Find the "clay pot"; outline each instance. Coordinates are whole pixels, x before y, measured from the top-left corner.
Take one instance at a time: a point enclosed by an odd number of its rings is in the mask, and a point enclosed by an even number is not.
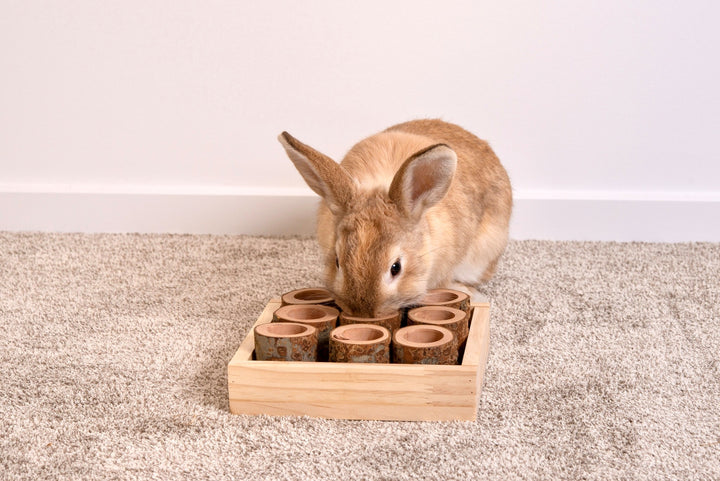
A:
[[[281,305],[303,305],[310,304],[329,305],[335,307],[333,295],[329,291],[323,288],[313,287],[294,290],[286,293],[281,296]]]
[[[341,326],[333,330],[330,336],[329,353],[330,362],[377,363],[390,363],[390,351],[391,335],[389,330],[382,326],[367,324],[350,324]]]
[[[391,335],[398,329],[401,327],[402,313],[398,311],[394,313],[386,316],[369,318],[350,316],[343,312],[340,314],[339,321],[339,325],[364,324],[370,324],[384,327],[390,331]]]
[[[455,308],[440,306],[425,306],[410,310],[408,313],[408,325],[415,325],[426,324],[444,327],[450,330],[454,335],[457,348],[459,353],[463,352],[468,335],[469,329],[467,314],[463,311]]]
[[[339,314],[338,310],[332,307],[323,305],[285,305],[276,310],[273,316],[273,322],[291,322],[305,324],[315,327],[318,331],[318,360],[323,361],[327,361],[328,357],[330,332],[336,327]]]
[[[317,360],[317,352],[318,342],[317,331],[314,327],[302,324],[281,322],[257,325],[254,329],[255,355],[257,360],[288,361],[306,361],[313,362]]]
[[[408,364],[457,364],[458,355],[456,343],[452,332],[443,327],[431,325],[414,325],[401,328],[393,335],[393,350],[394,362]]]
[[[470,298],[468,294],[461,291],[449,289],[440,289],[433,289],[428,291],[420,303],[423,306],[438,306],[451,307],[462,310],[467,314],[470,310]]]

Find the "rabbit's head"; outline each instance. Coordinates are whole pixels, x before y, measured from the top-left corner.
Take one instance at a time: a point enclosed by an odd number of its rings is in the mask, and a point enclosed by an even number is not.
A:
[[[319,229],[319,240],[325,256],[325,277],[327,286],[333,293],[339,306],[352,315],[371,317],[389,313],[399,308],[417,303],[429,287],[429,276],[434,263],[443,262],[442,258],[432,254],[442,246],[432,244],[429,230],[433,228],[426,216],[428,210],[443,199],[449,188],[455,172],[457,159],[453,150],[445,144],[433,145],[410,156],[396,172],[387,186],[365,189],[339,164],[283,132],[279,138],[290,158],[309,186],[323,198],[319,223],[325,215],[325,229]],[[453,234],[447,233],[448,242]]]

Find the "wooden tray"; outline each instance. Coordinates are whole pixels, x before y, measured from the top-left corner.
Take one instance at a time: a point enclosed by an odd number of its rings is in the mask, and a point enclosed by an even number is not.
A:
[[[267,305],[228,365],[229,406],[232,414],[294,415],[341,419],[388,420],[475,420],[489,348],[489,303],[474,304],[466,348],[461,365],[356,364],[348,363],[260,361],[253,360],[254,340],[253,330],[256,325],[272,322],[272,314],[280,305],[279,299],[274,299]]]

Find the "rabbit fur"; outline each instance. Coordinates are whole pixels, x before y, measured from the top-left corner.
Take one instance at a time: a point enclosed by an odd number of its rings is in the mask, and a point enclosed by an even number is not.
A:
[[[339,164],[284,132],[278,137],[288,155],[311,189],[322,197],[317,216],[317,235],[324,261],[326,286],[335,296],[339,306],[353,315],[370,317],[383,315],[418,302],[429,289],[460,284],[471,288],[491,278],[508,241],[508,229],[512,206],[512,191],[507,173],[488,144],[459,126],[439,120],[416,120],[396,125],[357,143]]]

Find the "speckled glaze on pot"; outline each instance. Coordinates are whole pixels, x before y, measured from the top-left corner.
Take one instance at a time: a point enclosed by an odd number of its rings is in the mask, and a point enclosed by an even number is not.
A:
[[[467,315],[470,311],[470,298],[468,294],[461,291],[450,289],[439,288],[429,290],[419,304],[422,306],[439,306],[450,307],[464,311]]]
[[[390,351],[391,335],[389,330],[382,326],[369,324],[350,324],[348,325],[340,326],[333,330],[330,336],[329,353],[330,362],[373,363],[390,363]]]
[[[317,331],[314,327],[302,324],[281,322],[257,325],[254,330],[255,350],[256,360],[287,361],[305,361],[312,362],[317,361],[317,350],[318,344]]]
[[[454,335],[458,351],[462,352],[467,339],[469,330],[468,317],[464,311],[455,308],[442,306],[425,306],[413,309],[408,312],[408,325],[413,325],[426,324],[444,327],[451,331]]]
[[[318,287],[312,287],[310,288],[306,288],[298,289],[284,293],[281,297],[281,305],[305,305],[309,304],[326,305],[336,307],[332,293],[326,289]]]
[[[330,332],[336,327],[339,314],[338,310],[332,307],[323,305],[287,305],[281,307],[276,310],[273,316],[273,322],[289,322],[305,324],[315,327],[318,331],[318,361],[328,361],[329,341]]]
[[[389,330],[391,334],[401,327],[402,314],[401,310],[386,316],[369,318],[350,316],[343,312],[340,313],[339,321],[339,325],[364,324],[370,324],[384,327]]]
[[[414,325],[401,328],[393,335],[393,361],[397,363],[410,364],[457,364],[458,356],[457,346],[452,332],[445,328],[431,325]]]

